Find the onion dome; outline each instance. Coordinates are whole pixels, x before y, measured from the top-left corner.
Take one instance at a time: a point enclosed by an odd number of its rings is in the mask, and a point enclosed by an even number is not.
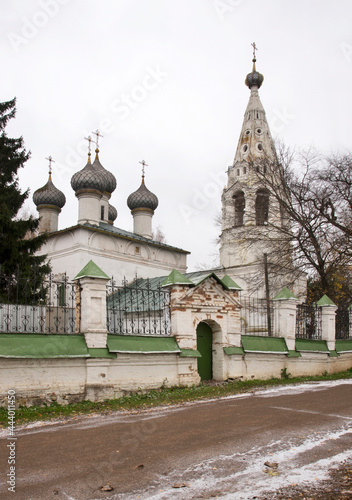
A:
[[[118,214],[116,208],[110,204],[109,203],[108,212],[108,221],[110,222],[114,222],[117,217]]]
[[[96,156],[94,162],[93,161],[93,166],[96,170],[96,171],[100,173],[104,179],[105,184],[104,185],[104,191],[108,192],[110,195],[116,188],[117,184],[115,176],[110,172],[104,168],[100,162],[98,154],[99,153],[99,149],[98,148],[94,151],[96,152]]]
[[[101,193],[105,191],[106,183],[105,177],[102,175],[101,171],[97,170],[91,163],[90,158],[90,152],[88,155],[88,161],[85,167],[81,170],[73,175],[71,179],[71,185],[74,191],[76,192],[84,190],[93,190],[101,192]]]
[[[263,82],[264,78],[262,74],[256,71],[256,65],[255,67],[256,60],[255,55],[252,61],[253,61],[253,65],[252,72],[246,75],[245,84],[251,89],[252,86],[257,86],[259,90]]]
[[[142,175],[142,181],[141,185],[138,190],[129,195],[127,200],[127,204],[130,210],[141,209],[146,209],[155,210],[158,205],[158,200],[157,196],[147,189],[144,182],[144,175]]]
[[[57,207],[61,209],[66,203],[66,198],[63,192],[56,188],[53,183],[51,177],[51,171],[49,171],[49,178],[47,183],[42,187],[36,190],[33,195],[33,201],[37,207],[43,205],[49,205]]]

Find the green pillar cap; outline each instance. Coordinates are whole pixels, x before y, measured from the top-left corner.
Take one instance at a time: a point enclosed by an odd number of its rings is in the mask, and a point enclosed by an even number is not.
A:
[[[226,274],[221,280],[222,283],[230,290],[236,290],[241,291],[242,289],[231,277]]]
[[[281,291],[277,293],[273,299],[274,300],[282,300],[293,299],[298,300],[298,298],[285,286]]]
[[[174,268],[171,272],[165,279],[161,284],[161,287],[177,284],[188,285],[194,286],[194,283],[191,281],[185,276],[180,272],[175,269]]]
[[[97,278],[101,278],[109,280],[109,276],[106,275],[104,271],[102,271],[91,259],[82,270],[76,275],[74,279],[77,279],[85,277]]]
[[[317,303],[318,306],[337,305],[325,294]]]

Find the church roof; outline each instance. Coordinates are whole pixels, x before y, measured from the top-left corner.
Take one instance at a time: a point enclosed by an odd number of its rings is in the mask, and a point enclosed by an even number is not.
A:
[[[95,151],[96,155],[95,159],[93,163],[93,167],[101,174],[104,179],[105,183],[104,184],[104,191],[108,192],[110,194],[116,189],[117,183],[115,176],[110,172],[104,168],[100,162],[98,154],[99,154],[99,150],[98,147]]]
[[[49,172],[49,178],[47,183],[42,187],[36,190],[33,195],[33,201],[37,207],[41,205],[50,205],[55,206],[61,209],[66,203],[66,198],[63,192],[56,188],[52,181],[51,176],[51,172]]]
[[[253,61],[253,71],[247,75],[245,82],[251,91],[249,101],[245,113],[242,127],[234,160],[233,166],[243,162],[252,162],[257,159],[261,159],[265,155],[269,158],[273,158],[274,154],[274,146],[264,108],[261,102],[258,91],[263,82],[264,78],[256,69],[255,64],[256,60],[254,56]]]
[[[73,175],[71,179],[71,186],[75,192],[85,190],[93,190],[101,192],[105,191],[106,184],[106,180],[104,176],[101,172],[90,163],[90,155],[88,161],[84,168]]]
[[[144,176],[142,176],[142,182],[139,188],[134,192],[128,196],[127,203],[128,207],[132,210],[146,208],[146,209],[155,210],[159,204],[158,199],[156,195],[150,191],[148,189],[145,184],[144,180]]]
[[[108,223],[100,222],[98,226],[92,225],[87,223],[83,224],[79,224],[51,233],[49,237],[52,237],[66,232],[73,231],[77,229],[85,229],[96,232],[100,232],[114,236],[119,237],[133,241],[144,243],[154,246],[167,249],[186,254],[190,253],[189,251],[173,246],[150,239],[146,238],[135,233],[130,232],[114,226]]]

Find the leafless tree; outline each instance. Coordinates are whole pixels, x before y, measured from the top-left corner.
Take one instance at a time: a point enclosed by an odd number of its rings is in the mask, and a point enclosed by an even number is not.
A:
[[[333,300],[337,300],[339,293],[336,283],[338,276],[344,275],[343,280],[350,282],[350,267],[352,228],[352,155],[338,156],[326,159],[311,148],[304,151],[291,151],[281,144],[277,144],[277,155],[274,161],[265,158],[254,165],[260,183],[267,188],[280,207],[282,215],[281,224],[275,224],[275,232],[280,232],[289,245],[280,246],[279,242],[270,254],[270,261],[278,271],[281,266],[293,265],[295,272],[306,272],[312,281],[319,283],[315,293],[325,293]],[[351,292],[344,290],[344,300],[351,299]]]

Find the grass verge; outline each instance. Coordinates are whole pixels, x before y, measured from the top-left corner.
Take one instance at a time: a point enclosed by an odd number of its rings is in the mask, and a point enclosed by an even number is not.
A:
[[[21,406],[16,409],[16,425],[37,421],[95,413],[108,413],[119,410],[135,410],[164,405],[169,405],[210,398],[215,398],[252,391],[254,389],[317,381],[325,381],[352,378],[352,368],[344,372],[329,375],[298,377],[288,377],[286,373],[280,378],[274,378],[267,380],[228,381],[217,385],[200,384],[200,386],[163,388],[143,393],[133,394],[116,399],[99,402],[84,401],[64,406],[54,402],[49,405],[27,407]],[[0,408],[0,427],[5,427],[7,423],[7,407]]]

